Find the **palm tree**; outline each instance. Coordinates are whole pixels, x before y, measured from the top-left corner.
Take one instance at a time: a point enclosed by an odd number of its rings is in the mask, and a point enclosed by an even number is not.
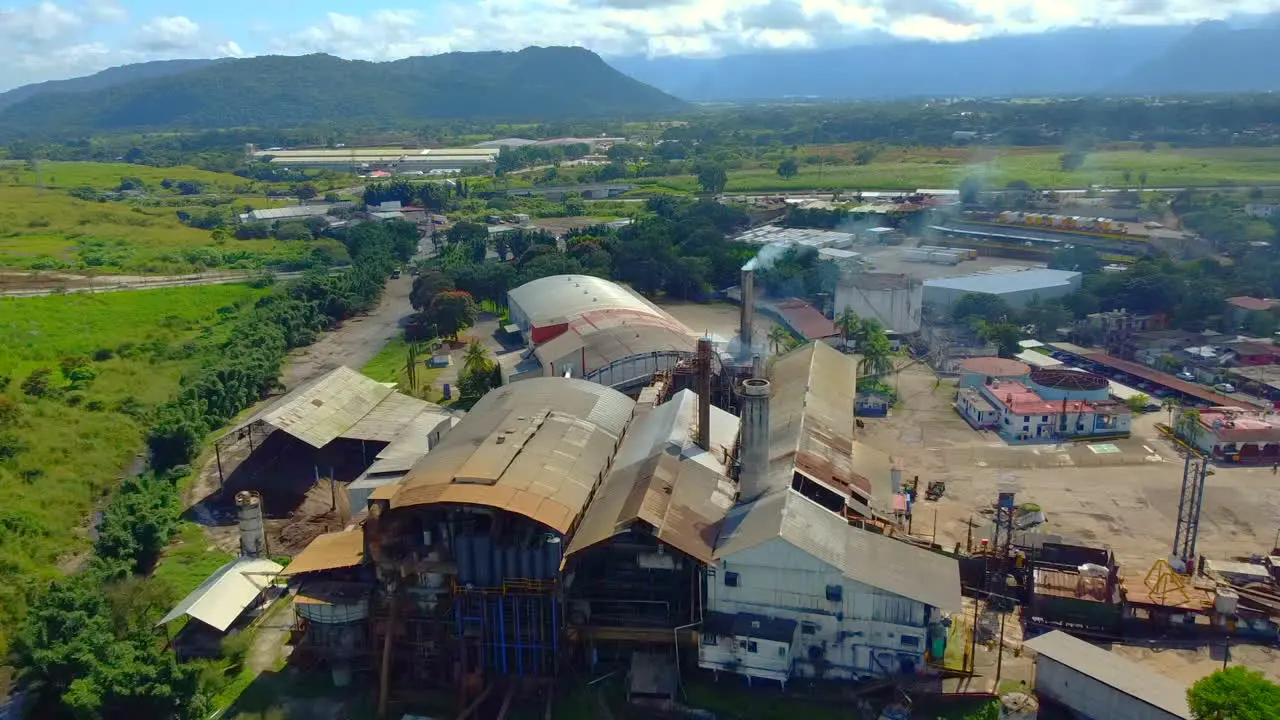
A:
[[[1187,408],[1182,411],[1179,420],[1179,425],[1178,429],[1189,444],[1194,446],[1199,432],[1200,420],[1201,415],[1199,410],[1194,408]]]
[[[843,345],[847,349],[849,339],[857,333],[860,326],[861,322],[857,314],[853,312],[851,308],[847,306],[836,319],[835,323],[838,330],[840,331]]]
[[[776,355],[782,349],[787,349],[791,343],[791,333],[786,329],[779,325],[775,325],[768,334],[767,338]]]
[[[858,367],[860,375],[877,379],[889,374],[893,371],[893,357],[889,342],[885,335],[882,331],[870,335],[859,347],[862,357]]]
[[[478,372],[485,372],[491,369],[492,365],[487,348],[483,345],[479,339],[473,339],[468,345],[463,356],[462,367],[463,374],[470,374]]]
[[[1174,423],[1173,416],[1176,409],[1177,411],[1179,405],[1174,398],[1166,398],[1162,401],[1161,408],[1169,414],[1169,424],[1170,428],[1174,428]]]

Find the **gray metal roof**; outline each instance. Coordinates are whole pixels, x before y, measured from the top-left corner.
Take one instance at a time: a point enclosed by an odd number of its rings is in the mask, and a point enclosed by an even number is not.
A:
[[[963,276],[925,280],[924,286],[950,289],[971,293],[997,294],[1022,291],[1030,291],[1069,284],[1081,276],[1080,272],[1038,268],[1004,273],[982,273]]]
[[[390,442],[398,437],[417,417],[443,414],[443,409],[436,405],[396,392],[393,388],[345,367],[339,367],[310,383],[292,391],[232,429],[227,436],[256,423],[262,423],[282,431],[318,449],[339,437]]]
[[[626,287],[597,277],[584,275],[556,275],[534,280],[508,292],[509,304],[518,307],[529,322],[539,326],[574,320],[588,313],[596,314],[625,311],[637,325],[642,317],[651,318],[651,323],[664,325],[692,336],[692,332],[668,313]]]
[[[793,546],[839,570],[849,579],[950,612],[961,612],[959,569],[957,559],[879,534],[851,526],[846,520],[792,490],[786,490],[734,508],[725,517],[716,546],[715,559],[724,559],[775,538],[781,538]]]
[[[794,473],[798,472],[841,495],[847,496],[852,492],[880,512],[888,512],[891,492],[891,456],[855,440],[854,402],[856,394],[856,360],[822,343],[810,343],[777,359],[768,375],[772,385],[770,405],[770,481],[775,489],[790,487]]]
[[[282,565],[268,559],[238,558],[227,563],[216,571],[188,595],[155,625],[160,626],[186,615],[202,622],[220,631],[226,631],[283,569]]]
[[[735,500],[734,483],[722,474],[724,461],[735,439],[738,418],[712,407],[711,452],[694,445],[697,395],[686,389],[664,404],[640,414],[631,422],[608,475],[596,492],[565,553],[576,553],[621,533],[637,521],[647,522],[661,541],[706,563],[711,561],[718,524]]]
[[[1134,698],[1180,718],[1192,719],[1186,696],[1188,687],[1170,678],[1068,634],[1056,630],[1023,643],[1035,652]]]
[[[476,504],[489,506],[528,516],[564,534],[572,527],[607,470],[634,407],[634,402],[617,391],[583,380],[541,377],[493,389],[410,471],[392,499],[392,508],[442,503]]]

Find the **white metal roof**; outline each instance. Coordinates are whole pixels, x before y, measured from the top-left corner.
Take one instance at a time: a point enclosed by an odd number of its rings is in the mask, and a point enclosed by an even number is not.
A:
[[[1113,653],[1057,630],[1024,642],[1025,646],[1050,659],[1134,698],[1180,718],[1191,720],[1192,716],[1186,698],[1187,686]]]
[[[1038,268],[1006,273],[981,273],[963,276],[924,280],[924,286],[956,290],[965,292],[995,294],[1024,291],[1031,291],[1068,284],[1082,275],[1078,272]]]
[[[665,311],[626,287],[597,277],[585,275],[556,275],[532,281],[508,292],[510,304],[518,306],[530,323],[541,326],[558,321],[563,322],[592,311],[629,310],[641,315],[647,315],[669,321],[679,327],[684,327]]]
[[[802,551],[838,569],[849,579],[953,613],[961,610],[959,567],[957,559],[852,526],[844,519],[789,488],[785,493],[771,494],[751,503],[733,508],[723,521],[717,541],[715,559],[724,559],[774,538],[781,538]]]
[[[165,624],[185,615],[200,621],[220,631],[226,631],[282,570],[283,566],[268,559],[240,558],[228,563],[216,571],[158,622],[157,626]]]
[[[1020,352],[1015,356],[1018,360],[1035,367],[1055,367],[1063,365],[1062,362],[1051,357],[1033,350],[1027,349]]]

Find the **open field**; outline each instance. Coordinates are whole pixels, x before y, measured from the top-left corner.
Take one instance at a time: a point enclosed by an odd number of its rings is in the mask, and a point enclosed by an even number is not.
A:
[[[1136,185],[1140,174],[1147,172],[1147,187],[1280,185],[1280,148],[1232,148],[1180,149],[1161,147],[1149,153],[1133,148],[1100,150],[1089,153],[1082,168],[1074,172],[1062,172],[1060,164],[1061,148],[885,148],[867,165],[852,164],[853,146],[802,147],[796,154],[802,159],[811,155],[829,158],[833,164],[821,165],[802,163],[798,176],[786,181],[776,174],[776,162],[729,171],[727,192],[783,191],[817,188],[884,189],[955,188],[966,176],[977,176],[993,186],[1001,187],[1012,180],[1023,180],[1038,188],[1080,188],[1093,184],[1115,186]],[[696,180],[692,175],[639,181],[690,193],[697,190]],[[1132,174],[1128,183],[1123,179],[1126,170]]]
[[[0,391],[0,403],[17,410],[17,420],[0,420],[0,493],[5,499],[0,511],[0,653],[8,647],[14,620],[22,615],[33,593],[57,573],[59,559],[88,546],[84,521],[140,453],[148,408],[168,399],[177,388],[180,375],[198,366],[206,343],[221,340],[237,310],[268,292],[243,285],[215,285],[120,293],[0,299],[0,378],[11,379]],[[96,377],[73,389],[58,371],[60,360],[70,356],[88,357]],[[25,395],[21,386],[34,369],[51,367],[50,391],[38,398]]]
[[[247,186],[250,181],[231,174],[212,172],[188,166],[161,168],[125,163],[63,162],[40,162],[34,169],[27,162],[7,161],[0,164],[0,184],[65,189],[87,186],[99,190],[113,190],[120,184],[122,176],[141,179],[149,186],[158,186],[165,179],[198,181],[206,185],[208,191],[229,193],[239,186]]]

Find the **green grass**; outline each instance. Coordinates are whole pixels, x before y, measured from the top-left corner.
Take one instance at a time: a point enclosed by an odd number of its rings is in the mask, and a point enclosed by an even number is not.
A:
[[[869,165],[852,164],[850,145],[800,149],[798,156],[822,155],[833,159],[837,164],[823,166],[802,164],[799,176],[785,181],[776,174],[776,161],[729,171],[728,192],[785,191],[817,188],[872,189],[955,188],[966,176],[977,176],[997,187],[1014,180],[1023,180],[1038,188],[1076,188],[1094,184],[1124,186],[1124,171],[1131,172],[1130,186],[1136,184],[1140,173],[1147,172],[1147,187],[1213,186],[1234,185],[1246,186],[1280,184],[1280,148],[1227,148],[1181,149],[1162,147],[1150,153],[1124,146],[1088,153],[1084,166],[1077,172],[1062,172],[1059,162],[1062,148],[890,148],[881,152]],[[691,175],[640,181],[639,183],[686,192],[697,191],[696,179]]]
[[[243,285],[224,285],[36,298],[0,298],[0,376],[12,378],[0,397],[20,404],[22,415],[16,427],[0,429],[15,436],[21,449],[14,458],[0,459],[0,602],[0,654],[8,647],[13,627],[33,595],[56,574],[58,559],[89,547],[84,522],[142,450],[146,409],[168,399],[176,391],[181,374],[196,369],[208,344],[224,337],[237,310],[268,292]],[[98,376],[83,390],[69,391],[56,369],[61,358],[72,355],[91,355],[99,350],[111,351],[110,358],[91,363]],[[24,397],[19,386],[34,368],[53,367],[57,395],[38,399]],[[143,412],[123,412],[132,406]]]
[[[153,579],[168,586],[175,597],[181,598],[191,592],[217,570],[235,557],[222,551],[208,541],[201,525],[185,521],[178,536],[165,552],[152,575]]]
[[[425,365],[430,355],[420,355],[417,373],[417,389],[411,391],[406,368],[408,345],[402,336],[396,336],[387,342],[378,353],[361,369],[362,373],[380,382],[396,382],[401,391],[438,403],[443,399],[441,393],[431,387],[444,368],[430,368]]]
[[[123,163],[69,162],[41,162],[34,171],[26,162],[10,162],[0,164],[0,183],[33,186],[40,184],[47,188],[60,188],[65,189],[86,186],[99,190],[113,190],[119,186],[122,177],[137,177],[150,185],[159,186],[164,179],[201,181],[210,192],[222,191],[229,192],[238,185],[247,185],[250,181],[228,173],[218,173],[187,166],[161,168]]]

